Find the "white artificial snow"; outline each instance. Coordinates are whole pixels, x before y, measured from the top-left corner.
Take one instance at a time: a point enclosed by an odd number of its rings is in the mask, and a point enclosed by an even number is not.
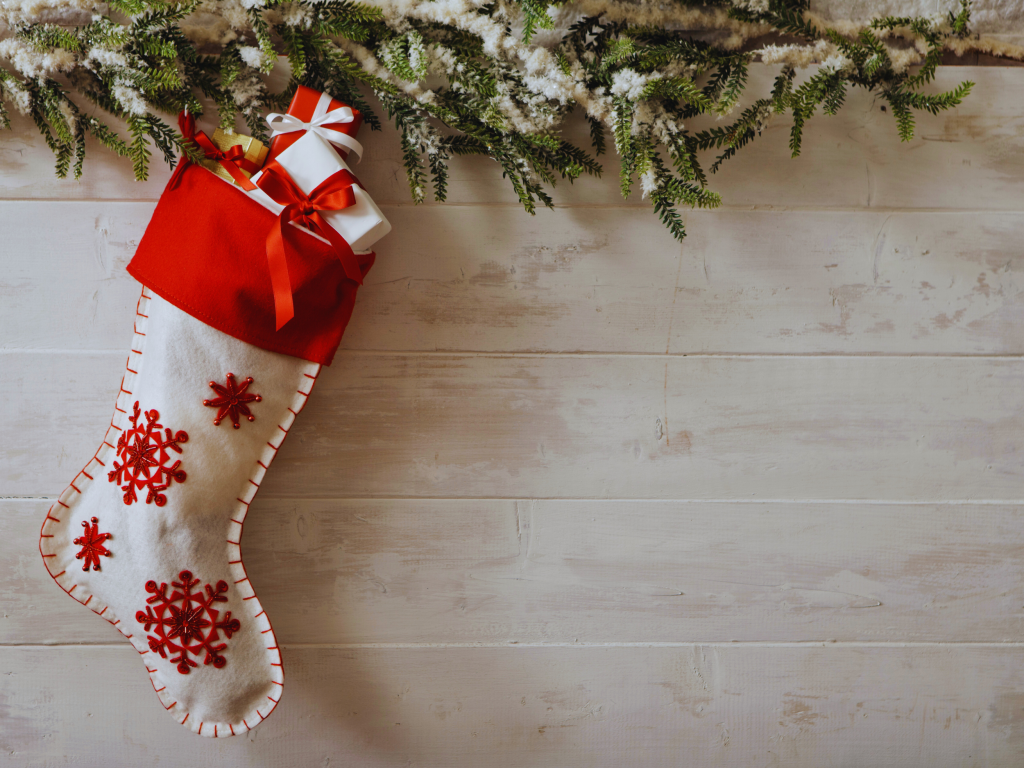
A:
[[[252,46],[240,46],[238,50],[240,57],[245,64],[256,69],[261,68],[264,61],[264,54],[262,49]]]
[[[235,103],[238,107],[254,106],[261,101],[262,97],[265,93],[265,87],[256,70],[251,70],[238,76],[227,88]]]
[[[734,5],[737,7],[754,12],[766,12],[769,8],[768,0],[734,0]]]
[[[409,62],[414,72],[425,73],[427,69],[427,54],[423,39],[419,34],[408,36],[409,47],[408,50]]]
[[[440,135],[429,126],[424,124],[415,124],[410,127],[407,133],[407,137],[411,143],[418,147],[429,155],[433,155],[437,153],[440,147]]]
[[[638,100],[647,84],[654,78],[650,75],[642,75],[631,69],[627,68],[618,71],[613,74],[612,80],[611,93],[616,96],[623,96],[632,101]]]
[[[959,10],[959,0],[812,0],[812,10],[827,19],[847,19],[860,21],[881,15],[938,17],[945,17],[947,12]],[[971,8],[971,27],[976,32],[984,34],[1024,34],[1024,0],[973,0]]]
[[[310,8],[296,3],[289,3],[282,7],[281,12],[281,19],[285,24],[296,27],[307,28],[312,17],[312,13]]]
[[[91,68],[93,63],[110,67],[127,67],[129,64],[128,58],[122,53],[96,46],[90,49],[82,63]]]
[[[112,89],[112,94],[115,98],[129,114],[140,116],[147,114],[147,105],[143,95],[138,90],[124,83],[117,83]]]
[[[552,49],[568,26],[584,16],[600,16],[607,21],[717,32],[717,43],[733,49],[768,31],[765,26],[736,21],[721,7],[694,7],[662,0],[578,0],[547,11],[557,29],[537,32],[533,45],[522,42],[523,10],[506,0],[372,0],[393,30],[404,33],[415,80],[406,82],[385,65],[406,57],[406,49],[374,52],[350,40],[337,43],[367,73],[388,82],[424,106],[436,103],[436,94],[428,84],[441,83],[464,67],[450,50],[438,44],[424,44],[409,20],[448,25],[478,37],[485,52],[509,73],[499,79],[486,121],[522,133],[542,133],[556,128],[565,107],[578,106],[593,119],[612,127],[614,121],[613,96],[638,102],[646,86],[655,78],[694,75],[688,65],[672,64],[648,75],[627,69],[614,73],[610,89],[586,87],[584,69],[573,51],[563,52],[568,75]],[[871,17],[884,13],[927,16],[941,22],[947,13],[959,7],[958,0],[813,0],[808,19],[819,27],[827,24],[845,35],[858,35]],[[198,48],[214,49],[238,40],[252,41],[250,10],[266,6],[266,0],[201,0],[195,11],[180,24],[182,31]],[[132,67],[132,60],[120,51],[96,47],[80,58],[66,51],[40,52],[16,39],[0,40],[0,59],[26,79],[70,72],[75,66],[121,68]],[[832,42],[822,41],[807,45],[766,45],[757,52],[763,62],[802,68],[820,64],[826,71],[843,72],[853,65]],[[93,0],[0,0],[0,27],[67,14],[93,13],[104,8]],[[266,90],[256,73],[268,64],[264,50],[248,43],[237,50],[248,71],[227,87],[243,114],[260,107]],[[972,26],[985,32],[1024,24],[1024,0],[976,0],[973,4]],[[638,103],[631,128],[634,134],[650,128],[663,138],[679,128],[654,105]],[[269,23],[308,28],[311,9],[291,1],[263,11]],[[971,50],[1022,57],[1024,52],[996,38],[949,40],[948,47],[957,52]],[[921,61],[925,46],[919,39],[911,45],[886,46],[897,72]],[[145,95],[122,82],[114,90],[114,96],[130,114],[146,114]],[[762,11],[768,0],[732,0],[735,6]],[[8,98],[17,104],[26,99],[8,86]],[[478,11],[494,1],[490,16]],[[894,33],[877,31],[883,40]],[[721,113],[736,105],[721,105]]]
[[[418,83],[413,83],[403,80],[392,74],[390,70],[383,66],[370,50],[358,44],[346,41],[338,46],[354,58],[367,73],[398,86],[408,95],[422,103],[432,103],[436,97],[432,91],[421,87]]]
[[[23,115],[28,115],[31,111],[31,96],[30,92],[14,80],[9,80],[4,83],[2,88],[5,98],[10,101],[17,111]]]
[[[42,52],[34,49],[21,40],[14,38],[8,38],[0,41],[0,58],[8,60],[13,67],[25,77],[34,79],[43,76],[70,71],[76,65],[76,58],[73,53],[60,49],[49,52]]]
[[[821,71],[834,73],[842,71],[853,66],[853,62],[842,54],[837,53],[831,55],[822,62]]]
[[[78,119],[77,115],[73,111],[68,103],[64,101],[61,101],[58,107],[64,119],[73,134],[76,131]]]
[[[786,45],[768,45],[756,51],[764,64],[786,64],[798,68],[807,67],[813,64],[822,62],[827,58],[837,54],[838,50],[834,44],[823,40],[811,45],[790,44]]]
[[[85,14],[90,14],[102,4],[93,0],[0,0],[0,21],[9,26],[14,26],[21,23],[35,23],[39,22],[60,23],[65,20],[75,24]]]
[[[653,169],[649,169],[639,176],[642,193],[642,199],[646,199],[650,195],[657,191],[658,187],[657,177]]]

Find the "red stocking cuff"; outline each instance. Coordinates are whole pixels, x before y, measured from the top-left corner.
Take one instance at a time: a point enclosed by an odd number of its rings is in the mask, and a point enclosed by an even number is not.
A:
[[[288,266],[296,314],[281,330],[276,330],[275,302],[266,253],[266,236],[278,217],[202,167],[189,164],[177,170],[162,196],[128,270],[136,279],[185,312],[224,333],[258,347],[327,365],[331,362],[353,309],[358,284],[346,277],[343,266],[327,244],[303,232],[303,258],[290,260]],[[373,255],[358,256],[364,277],[373,264]]]

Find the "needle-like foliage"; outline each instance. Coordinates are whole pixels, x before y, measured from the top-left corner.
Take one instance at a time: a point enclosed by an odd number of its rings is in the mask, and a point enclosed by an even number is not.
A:
[[[875,92],[887,102],[900,138],[912,139],[917,110],[934,114],[958,105],[972,89],[968,81],[945,93],[926,93],[949,41],[968,38],[969,2],[943,20],[887,17],[841,32],[810,12],[808,0],[688,0],[587,2],[587,14],[565,0],[384,0],[374,7],[349,0],[181,0],[112,0],[78,20],[20,16],[14,1],[0,16],[12,32],[0,45],[0,127],[9,127],[9,105],[29,114],[55,156],[57,176],[82,175],[87,133],[132,164],[136,178],[146,179],[154,147],[171,164],[186,149],[172,122],[183,108],[199,115],[203,103],[213,103],[219,125],[230,127],[240,118],[255,137],[267,138],[263,115],[285,108],[298,83],[328,92],[361,110],[370,129],[387,119],[397,127],[412,199],[444,201],[449,187],[448,161],[454,155],[482,155],[496,161],[526,211],[553,204],[548,189],[558,182],[603,172],[596,158],[613,146],[620,159],[620,190],[626,196],[638,185],[662,222],[679,240],[686,235],[679,207],[716,207],[721,199],[708,188],[708,178],[754,140],[777,115],[791,115],[790,150],[800,152],[808,120],[818,112],[835,115],[853,87]],[[592,149],[575,146],[560,135],[565,120],[574,110],[586,115]],[[775,65],[778,72],[770,92],[751,94],[747,76],[761,62]],[[289,61],[292,79],[282,92],[269,92],[266,75],[280,56]],[[772,33],[797,42],[754,49],[743,41]],[[387,114],[378,117],[367,99],[372,93]],[[710,127],[692,127],[702,115],[715,118]]]

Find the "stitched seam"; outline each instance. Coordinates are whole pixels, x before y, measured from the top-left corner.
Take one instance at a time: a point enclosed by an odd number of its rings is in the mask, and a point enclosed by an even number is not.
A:
[[[88,605],[95,595],[78,597],[72,594],[78,587],[74,582],[69,590],[58,580],[66,574],[66,569],[53,575],[46,558],[58,556],[58,552],[45,552],[43,548],[45,539],[54,538],[53,534],[44,534],[51,521],[65,525],[69,524],[53,516],[52,511],[57,504],[67,512],[62,517],[70,514],[71,504],[65,502],[64,498],[72,489],[80,497],[81,491],[75,484],[83,475],[88,479],[89,483],[81,482],[83,488],[96,481],[87,471],[94,460],[102,467],[106,466],[100,455],[109,455],[110,451],[116,451],[116,447],[109,442],[110,428],[124,431],[115,424],[118,413],[127,414],[119,405],[123,394],[131,398],[138,372],[131,368],[133,355],[144,355],[145,333],[139,330],[140,318],[142,326],[146,326],[148,315],[143,315],[141,311],[144,299],[148,310],[148,305],[153,296],[144,285],[137,303],[135,320],[133,324],[134,333],[129,354],[126,363],[126,372],[122,379],[115,401],[114,414],[100,447],[76,476],[47,513],[40,531],[39,550],[48,572],[56,583],[64,592],[115,627],[130,642],[135,635],[127,633],[118,626],[122,620],[104,616],[109,609],[109,605],[103,605],[102,610]],[[151,670],[146,666],[155,689],[154,670]],[[141,654],[148,653],[148,649],[140,650],[133,641],[132,646]],[[78,499],[71,499],[72,504]]]
[[[229,556],[237,555],[229,561],[229,570],[234,569],[232,575],[235,585],[246,584],[253,594],[242,598],[244,604],[251,605],[252,621],[264,616],[268,628],[261,631],[267,642],[266,649],[270,666],[277,669],[277,679],[271,679],[272,683],[283,688],[284,674],[282,658],[270,618],[262,607],[245,570],[240,545],[249,508],[259,490],[260,484],[255,478],[263,479],[288,434],[292,424],[279,423],[278,427],[284,433],[277,447],[268,442],[269,455],[257,458],[251,475],[245,483],[253,489],[250,496],[248,489],[236,498],[238,506],[230,521],[238,525],[237,541],[227,540]],[[292,415],[289,420],[293,425],[295,415],[302,410],[322,368],[319,363],[309,363],[315,366],[315,376],[304,372],[303,377],[309,380],[309,389],[304,393],[298,390],[288,411]],[[268,696],[272,704],[266,715],[270,714],[277,705],[278,701]],[[265,716],[257,707],[256,712],[262,722]],[[248,723],[243,718],[243,723],[248,730]]]
[[[76,497],[81,496],[81,490],[74,484],[83,475],[88,478],[89,483],[81,482],[83,488],[95,480],[86,472],[94,460],[101,468],[106,466],[99,458],[100,455],[109,455],[111,451],[116,451],[116,446],[110,442],[109,436],[112,428],[120,432],[124,430],[114,423],[117,419],[118,412],[127,416],[127,412],[120,407],[122,395],[132,396],[135,385],[135,378],[139,375],[137,371],[132,369],[132,354],[141,356],[144,350],[145,342],[145,334],[137,329],[140,322],[144,329],[149,316],[140,312],[143,298],[146,302],[146,311],[148,311],[148,302],[152,301],[154,293],[144,286],[135,307],[135,320],[131,348],[125,366],[126,373],[122,379],[120,389],[114,403],[114,409],[115,413],[98,449],[82,470],[73,478],[72,482],[57,498],[56,503],[50,506],[39,532],[39,553],[43,559],[43,563],[46,567],[46,571],[55,584],[64,592],[86,607],[118,630],[132,645],[141,656],[151,651],[147,648],[139,649],[132,640],[136,636],[127,633],[118,626],[121,622],[120,618],[114,617],[113,610],[110,617],[102,615],[110,609],[110,605],[103,605],[101,610],[88,604],[92,601],[93,595],[79,597],[71,594],[80,586],[73,583],[71,589],[67,589],[60,583],[59,579],[68,572],[66,568],[57,573],[52,573],[46,558],[56,557],[58,552],[44,552],[43,548],[44,540],[55,538],[53,534],[45,534],[46,526],[52,523],[65,525],[69,524],[51,514],[58,504],[61,509],[68,511],[60,517],[66,517],[71,511],[74,498],[67,504],[65,498],[71,490],[74,490]],[[160,701],[163,708],[169,712],[179,705],[177,701],[165,702],[171,696],[166,693],[166,685],[157,688],[157,680],[155,676],[159,674],[158,670],[151,670],[149,665],[145,665],[145,669],[150,677],[150,682]],[[273,651],[279,659],[279,663],[270,662],[269,667],[279,669],[277,674],[281,681],[276,680],[270,681],[283,687],[284,683],[284,669],[280,663],[281,655],[281,650],[276,643],[271,626],[269,639],[273,644],[266,647],[270,659],[269,651]],[[242,552],[239,548],[239,560],[228,563],[229,569],[232,564],[239,564],[243,569],[243,575],[245,575],[245,567],[241,561]],[[249,505],[240,499],[239,500],[243,505],[242,520],[245,521],[245,511]],[[185,712],[180,724],[183,725],[188,722],[189,713]],[[265,718],[258,707],[255,711],[262,723]],[[237,733],[232,724],[227,723],[232,736]],[[203,723],[199,723],[199,730],[188,728],[198,734],[202,731]],[[259,600],[256,600],[256,606],[260,608],[260,612],[254,618],[265,613],[259,605]],[[277,705],[275,700],[266,714],[270,714]],[[246,730],[252,730],[251,726],[243,719],[243,723]],[[310,361],[310,365],[316,366],[317,374],[322,367]],[[242,531],[240,522],[239,540],[241,543]],[[270,624],[269,615],[266,619],[268,628]],[[215,726],[214,737],[219,737]],[[138,339],[138,349],[136,349],[136,339]],[[260,484],[255,483],[257,491]],[[301,403],[298,410],[302,411]],[[289,430],[285,429],[286,437]],[[239,517],[238,513],[233,517]],[[266,635],[265,631],[260,633]],[[252,596],[255,598],[255,591]],[[273,461],[271,457],[268,461]]]

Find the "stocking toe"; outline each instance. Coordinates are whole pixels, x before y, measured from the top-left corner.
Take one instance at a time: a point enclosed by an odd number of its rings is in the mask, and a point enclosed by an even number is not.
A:
[[[203,736],[229,736],[255,727],[275,708],[284,686],[281,655],[269,621],[246,574],[241,553],[242,530],[248,510],[297,413],[304,407],[320,365],[247,345],[205,325],[144,290],[136,323],[136,336],[112,420],[100,448],[48,512],[41,531],[40,551],[51,575],[66,592],[120,630],[140,654],[163,706],[180,724]],[[256,406],[236,430],[215,421],[204,392],[210,385],[212,371],[253,371],[240,382],[229,372],[214,389],[231,403]]]

